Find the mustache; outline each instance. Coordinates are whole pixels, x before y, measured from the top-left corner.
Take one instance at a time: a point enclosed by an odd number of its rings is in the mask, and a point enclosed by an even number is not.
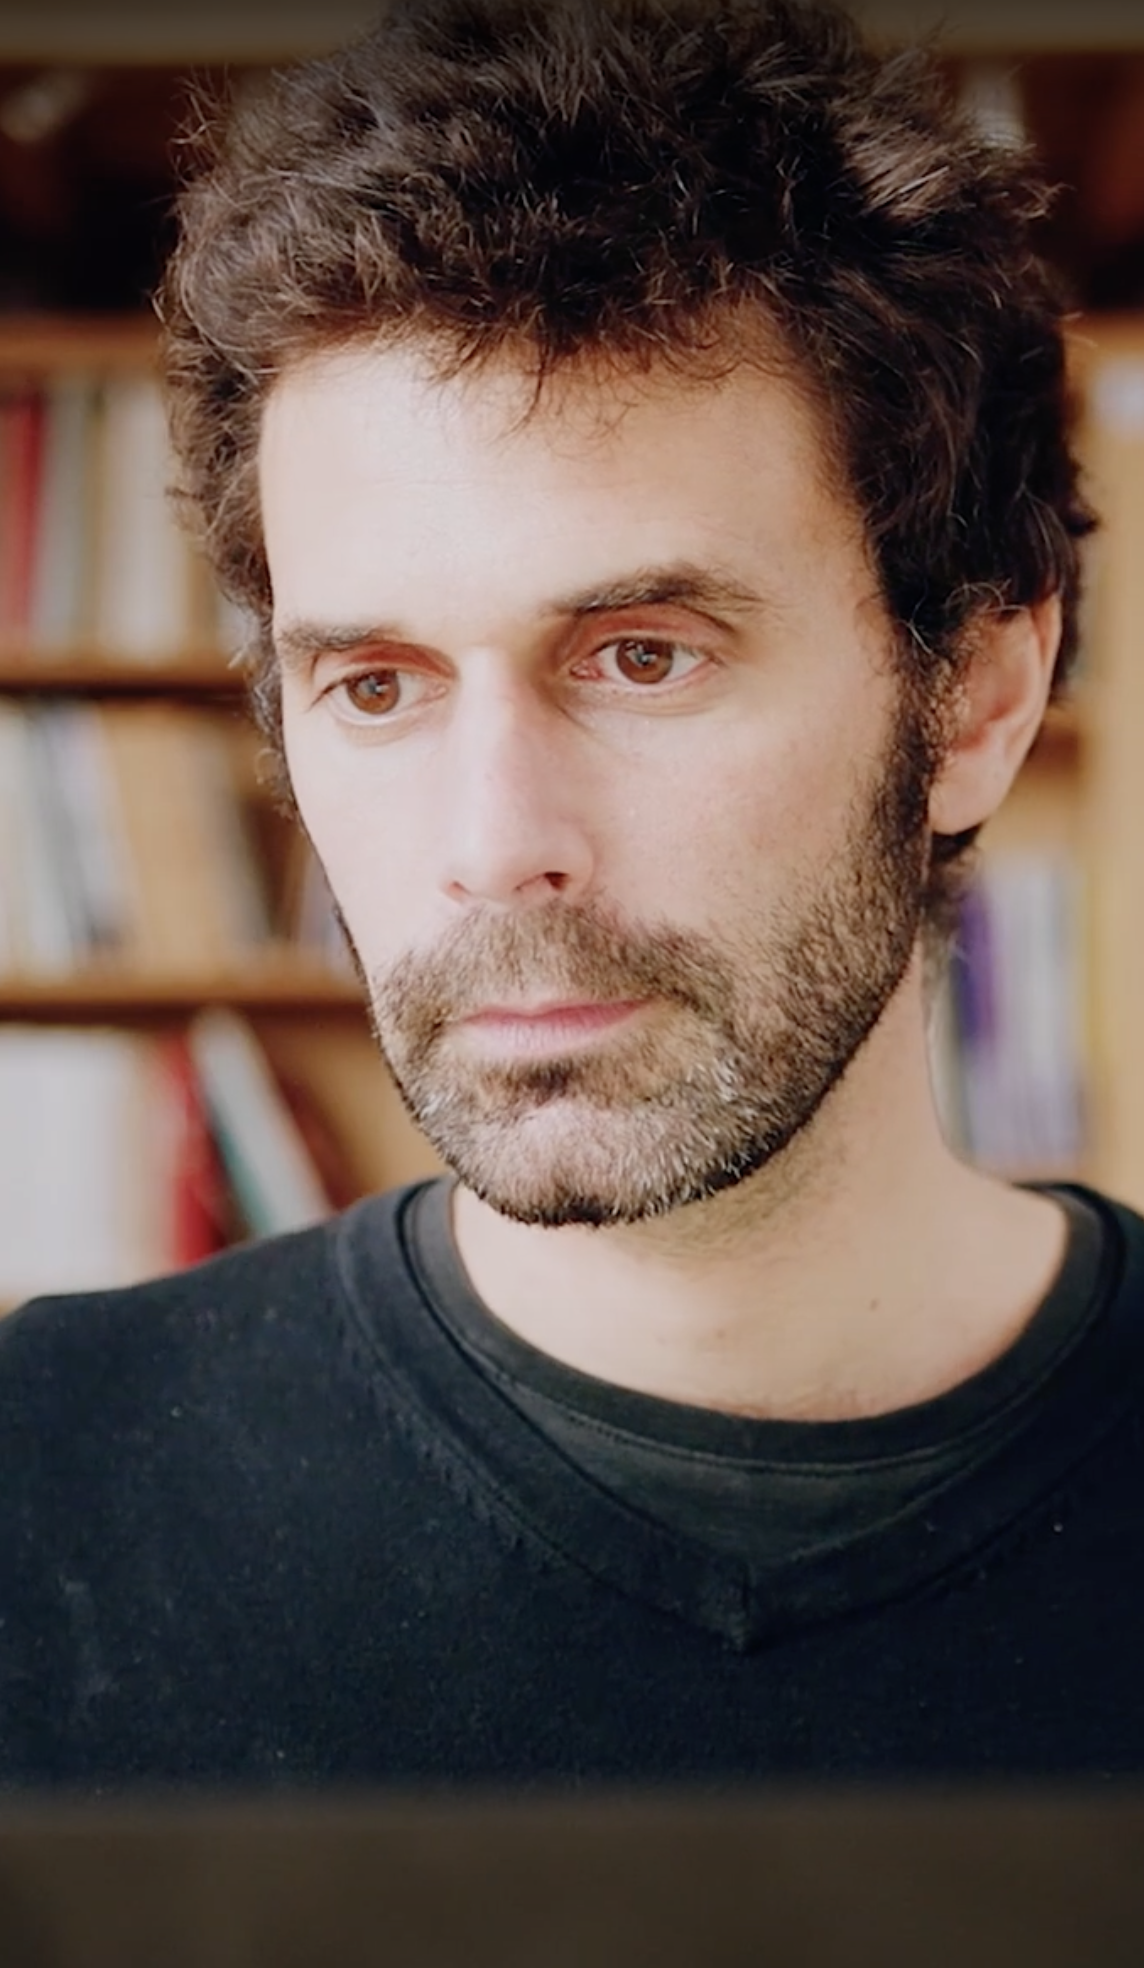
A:
[[[600,909],[560,905],[524,914],[475,916],[459,921],[428,950],[405,953],[386,973],[371,980],[376,1014],[397,1026],[415,1048],[433,1044],[448,1025],[474,1014],[485,1005],[541,992],[554,998],[604,1000],[656,997],[674,1000],[705,1018],[718,1017],[733,995],[733,978],[725,959],[701,936],[666,924],[631,927]]]

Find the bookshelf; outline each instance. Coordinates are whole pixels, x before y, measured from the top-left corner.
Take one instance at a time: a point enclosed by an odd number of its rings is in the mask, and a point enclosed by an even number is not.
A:
[[[352,978],[344,978],[320,963],[290,953],[245,959],[242,967],[219,968],[206,977],[174,974],[152,976],[119,963],[92,964],[64,978],[0,978],[0,1019],[54,1017],[76,1020],[92,1016],[136,1017],[154,1011],[188,1011],[197,1006],[227,1004],[255,1012],[274,1008],[313,1013],[360,1010],[360,993]]]
[[[1076,790],[1089,876],[1089,1071],[1094,1116],[1093,1177],[1138,1207],[1144,1206],[1144,810],[1144,780],[1140,750],[1144,724],[1144,317],[1126,316],[1087,320],[1074,337],[1075,359],[1085,407],[1083,447],[1093,495],[1105,521],[1092,559],[1085,747]]]
[[[101,648],[79,646],[62,655],[27,647],[12,646],[0,652],[0,693],[28,695],[40,692],[83,692],[100,697],[156,696],[237,700],[242,696],[242,681],[228,665],[224,656],[217,650],[192,651],[165,661],[157,667],[125,666]]]
[[[156,347],[156,327],[147,314],[108,317],[98,314],[63,315],[39,311],[7,314],[0,321],[0,367],[6,387],[22,381],[33,382],[78,371],[133,375],[153,364]]]
[[[1077,927],[1084,978],[1083,1043],[1086,1148],[1074,1167],[1029,1167],[1027,1175],[1075,1175],[1144,1208],[1144,1035],[1138,1010],[1144,1001],[1144,789],[1138,746],[1144,727],[1144,315],[1087,316],[1072,326],[1070,350],[1081,415],[1079,440],[1090,492],[1103,521],[1090,553],[1081,661],[1070,701],[1054,708],[1010,798],[982,835],[983,864],[1031,852],[1066,856],[1078,867],[1083,891]]]
[[[154,9],[125,0],[95,8],[81,0],[10,0],[0,18],[0,58],[21,62],[88,61],[141,65],[158,62],[255,62],[323,51],[365,29],[377,11],[373,0],[327,0],[319,10],[308,0],[279,0],[272,9],[262,0],[200,0],[197,8]],[[1083,10],[1072,0],[1041,0],[1035,8],[1025,0],[854,0],[854,11],[876,33],[890,40],[940,29],[956,48],[991,49],[1119,50],[1142,45],[1144,22],[1134,0],[1091,0]]]
[[[326,1189],[335,1204],[436,1168],[431,1152],[409,1121],[376,1053],[355,976],[318,948],[303,947],[274,923],[267,934],[228,950],[204,935],[201,961],[186,934],[180,958],[143,944],[87,950],[73,962],[38,966],[23,952],[0,948],[0,1034],[26,1031],[31,1049],[53,1031],[88,1036],[94,1057],[111,1034],[138,1038],[140,1075],[167,1042],[187,1034],[201,1014],[214,1008],[241,1014],[278,1081],[303,1103],[328,1155]],[[228,766],[231,743],[244,802],[259,808],[254,769],[255,741],[241,710],[242,683],[221,644],[225,618],[215,617],[204,634],[202,569],[191,583],[186,633],[167,638],[161,655],[142,647],[125,651],[81,624],[79,632],[47,647],[4,609],[4,582],[12,583],[11,566],[0,577],[0,739],[47,717],[59,706],[81,706],[118,769],[125,765],[110,736],[136,719],[160,719],[169,766],[176,766],[175,737],[216,725]],[[148,319],[23,314],[0,318],[0,400],[36,398],[41,404],[36,475],[15,494],[10,450],[6,497],[35,496],[43,541],[48,534],[47,422],[51,389],[76,377],[94,392],[90,444],[107,443],[100,392],[153,376],[155,332]],[[171,863],[195,860],[193,795],[174,819],[175,787],[162,770],[135,788],[134,805],[164,838]],[[257,829],[267,883],[284,875],[272,862],[294,853],[291,831],[264,799]],[[103,487],[97,465],[85,466],[88,516],[95,531],[114,485]],[[4,800],[0,796],[0,861],[14,831],[26,833],[28,816],[9,796],[6,844]],[[13,511],[0,500],[0,559],[13,530]],[[0,1306],[26,1294],[24,1279],[14,1291],[0,1271]],[[189,918],[197,906],[190,884],[176,903]],[[90,610],[93,575],[89,563],[83,607]],[[119,819],[132,803],[117,785]],[[172,864],[171,884],[187,876]]]
[[[1066,1163],[1033,1163],[1013,1173],[1088,1179],[1144,1208],[1144,1037],[1137,1012],[1144,999],[1144,779],[1136,735],[1144,729],[1144,668],[1137,645],[1144,629],[1144,445],[1144,315],[1086,316],[1071,336],[1078,386],[1086,408],[1083,443],[1095,497],[1107,521],[1094,556],[1083,674],[1070,702],[1053,708],[1013,796],[982,838],[986,869],[1010,856],[1051,854],[1072,862],[1081,872],[1086,1147]],[[144,965],[109,951],[52,975],[0,972],[0,1025],[45,1031],[95,1028],[158,1038],[182,1032],[203,1008],[233,1009],[245,1016],[278,1076],[302,1090],[337,1146],[343,1191],[356,1194],[411,1179],[436,1167],[432,1152],[412,1126],[376,1052],[353,975],[279,937],[204,965]],[[111,717],[138,707],[239,722],[241,684],[216,636],[203,631],[200,594],[198,619],[160,661],[129,654],[101,637],[79,634],[51,650],[8,629],[0,639],[0,712],[77,701]],[[0,311],[0,394],[49,388],[79,375],[128,384],[153,365],[156,332],[147,315],[46,306]],[[1055,119],[1067,118],[1076,59],[1045,56],[1036,69],[1029,104],[1054,142]],[[191,58],[184,46],[157,54],[121,51],[92,59],[167,62],[156,92],[170,94],[170,66]],[[1106,85],[1087,70],[1076,102],[1097,119]],[[277,43],[238,56],[253,62],[295,51]],[[219,45],[193,50],[194,59],[224,59],[231,51]],[[963,41],[971,52],[995,45],[993,32]],[[1070,236],[1088,236],[1077,206]],[[105,121],[114,122],[114,92],[108,93]],[[78,149],[67,168],[85,168]]]

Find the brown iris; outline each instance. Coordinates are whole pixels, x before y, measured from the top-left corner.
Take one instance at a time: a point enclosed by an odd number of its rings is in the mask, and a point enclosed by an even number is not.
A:
[[[347,696],[354,709],[365,714],[387,713],[396,708],[399,698],[399,681],[396,671],[382,670],[367,673],[347,681],[345,687]]]
[[[663,681],[670,673],[678,648],[671,641],[629,638],[613,644],[617,669],[626,680],[641,683],[657,683]]]

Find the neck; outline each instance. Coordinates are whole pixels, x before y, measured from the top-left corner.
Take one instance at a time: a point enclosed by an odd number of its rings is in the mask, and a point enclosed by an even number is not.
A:
[[[492,1313],[533,1346],[590,1375],[663,1398],[747,1415],[836,1420],[888,1411],[940,1394],[986,1365],[1017,1337],[1047,1289],[1064,1253],[1064,1214],[1049,1201],[987,1178],[956,1161],[942,1141],[930,1092],[920,979],[912,973],[814,1122],[779,1159],[733,1189],[665,1217],[630,1226],[548,1229],[514,1223],[459,1187],[453,1210],[458,1249],[474,1287]]]

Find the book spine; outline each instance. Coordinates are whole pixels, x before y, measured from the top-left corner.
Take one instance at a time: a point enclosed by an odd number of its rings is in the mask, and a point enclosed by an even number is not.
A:
[[[160,390],[149,377],[112,377],[104,383],[101,424],[95,467],[98,519],[94,592],[94,632],[96,643],[120,660],[159,665],[184,650],[189,642],[191,607],[191,550],[178,525],[169,494],[173,468]]]
[[[95,385],[90,378],[76,376],[54,380],[47,392],[39,521],[29,604],[28,634],[33,651],[55,652],[80,644],[89,628],[92,537],[92,461],[95,425]]]
[[[965,899],[950,978],[965,1148],[974,1160],[1001,1174],[1021,1179],[1075,1171],[1085,1150],[1083,985],[1078,870],[1069,857],[1053,853],[1007,852],[986,862]]]
[[[160,1104],[168,1120],[167,1153],[170,1171],[168,1224],[170,1264],[182,1268],[208,1258],[226,1245],[232,1212],[222,1162],[210,1128],[206,1104],[185,1033],[177,1033],[158,1041],[156,1067],[161,1080]]]
[[[228,1009],[215,1008],[199,1013],[188,1028],[189,1044],[220,1150],[245,1219],[253,1235],[269,1235],[298,1228],[322,1219],[330,1212],[330,1202],[266,1057],[247,1021]]]
[[[71,966],[90,956],[94,945],[93,924],[84,885],[80,845],[68,790],[61,781],[53,736],[56,707],[42,704],[27,712],[25,723],[32,800],[46,846],[45,876],[67,930],[66,942]]]
[[[163,1268],[166,1252],[155,1234],[163,1212],[164,1167],[151,1151],[154,1107],[145,1094],[150,1042],[136,1034],[101,1030],[41,1029],[11,1026],[0,1029],[0,1109],[5,1117],[0,1198],[0,1294],[8,1303],[40,1293],[115,1287],[133,1283]]]
[[[40,506],[44,427],[44,398],[39,390],[25,390],[7,399],[0,421],[0,592],[0,640],[10,647],[27,648]]]
[[[16,813],[17,889],[20,901],[21,937],[26,952],[28,973],[50,977],[65,975],[74,968],[83,947],[83,931],[69,887],[67,848],[60,835],[58,811],[37,738],[32,715],[20,709],[12,719],[8,763],[13,804]]]
[[[35,721],[61,820],[62,850],[68,864],[68,881],[76,887],[75,910],[82,924],[85,954],[117,953],[128,945],[131,927],[131,895],[124,841],[116,820],[113,791],[100,738],[100,726],[95,707],[70,699],[44,706]]]
[[[965,1150],[974,1160],[988,1159],[995,1133],[995,1070],[997,1014],[992,925],[989,902],[980,881],[975,881],[964,896],[960,912],[957,936],[950,963],[950,983],[960,1065],[961,1098],[958,1106],[963,1117]]]

